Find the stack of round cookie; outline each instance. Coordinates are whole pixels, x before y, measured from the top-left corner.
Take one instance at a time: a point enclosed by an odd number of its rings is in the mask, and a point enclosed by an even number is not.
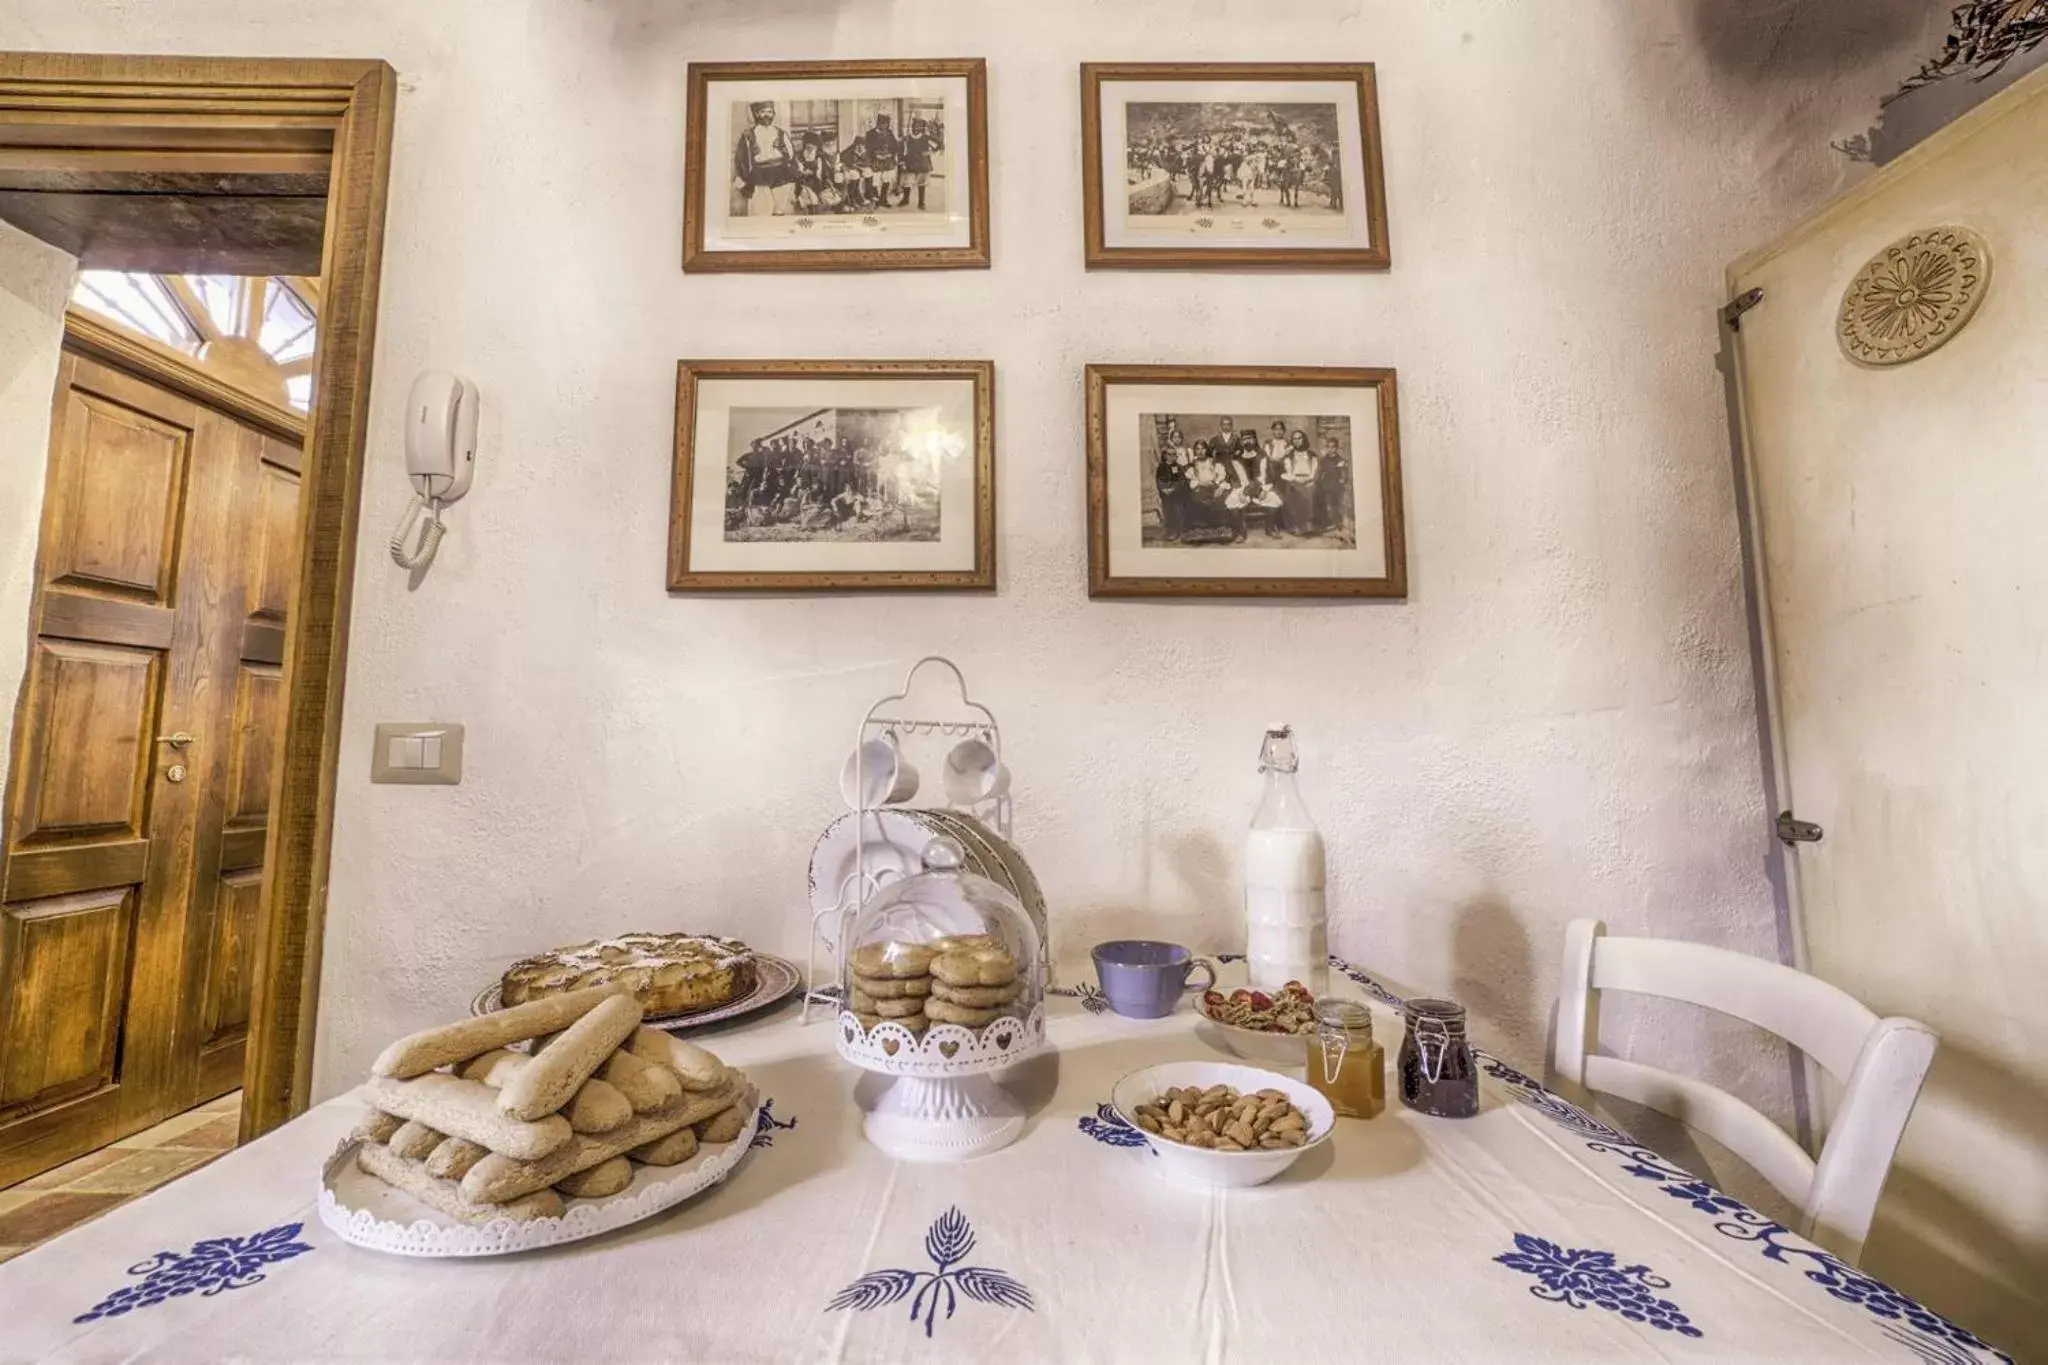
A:
[[[931,963],[931,996],[924,1011],[930,1020],[978,1028],[1003,1015],[1020,998],[1023,988],[1014,956],[996,939],[985,934],[940,940]]]
[[[933,985],[929,968],[935,952],[932,946],[891,941],[864,944],[853,953],[853,978],[848,1004],[864,1029],[872,1029],[884,1021],[899,1024],[914,1035],[922,1035],[930,1025],[925,1006]]]
[[[893,1022],[920,1036],[934,1022],[980,1027],[999,1017],[1021,996],[1023,988],[1014,956],[994,935],[948,936],[923,945],[889,941],[864,944],[854,952],[849,1007],[863,1027],[871,1030],[883,1022]]]

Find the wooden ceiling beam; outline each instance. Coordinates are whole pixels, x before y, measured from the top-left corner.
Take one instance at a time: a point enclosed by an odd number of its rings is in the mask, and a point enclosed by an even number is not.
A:
[[[301,275],[320,272],[327,207],[326,198],[199,196],[167,194],[70,194],[0,190],[0,219],[77,257],[84,268],[170,274]]]
[[[231,180],[248,193],[264,192],[265,185],[286,185],[292,188],[269,191],[306,193],[315,184],[324,193],[331,160],[330,151],[286,148],[215,148],[210,149],[112,148],[0,145],[0,182],[15,188],[93,188],[135,176]]]

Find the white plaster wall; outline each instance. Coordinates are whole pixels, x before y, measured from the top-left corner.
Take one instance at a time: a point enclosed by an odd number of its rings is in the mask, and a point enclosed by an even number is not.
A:
[[[1838,188],[1829,135],[1855,126],[1937,30],[1930,5],[1853,6],[1852,41],[1794,31],[1815,8],[1758,3],[1253,0],[695,0],[14,0],[0,19],[0,47],[387,57],[402,78],[372,419],[386,439],[371,456],[344,733],[315,1093],[344,1089],[391,1034],[453,1016],[515,954],[623,927],[718,929],[802,957],[805,857],[835,805],[834,774],[858,713],[924,651],[955,655],[1000,714],[1016,768],[1020,834],[1052,901],[1062,950],[1141,930],[1221,949],[1237,936],[1236,851],[1255,799],[1258,727],[1285,716],[1305,739],[1305,792],[1331,840],[1333,948],[1402,981],[1466,997],[1510,1057],[1539,1058],[1561,923],[1572,917],[1777,953],[1714,314],[1723,264]],[[662,588],[675,360],[682,356],[989,357],[997,361],[1001,590],[992,597],[673,599]],[[1399,367],[1413,595],[1406,604],[1094,604],[1085,597],[1081,365],[1090,360],[1387,364]],[[992,65],[993,272],[687,279],[679,272],[683,70],[689,59],[987,55]],[[1365,59],[1378,62],[1396,268],[1381,276],[1084,274],[1080,264],[1077,63],[1129,59]],[[380,551],[403,502],[396,409],[414,372],[459,369],[484,393],[481,471],[432,572],[415,591]],[[1722,1078],[1785,1110],[1785,1061],[1674,1010],[1615,1041]],[[369,786],[371,724],[431,717],[468,724],[465,783],[457,789]]]
[[[52,402],[62,339],[64,310],[77,266],[73,257],[0,221],[0,793],[8,766],[17,698],[27,660],[27,625],[33,589],[33,570],[47,462]]]

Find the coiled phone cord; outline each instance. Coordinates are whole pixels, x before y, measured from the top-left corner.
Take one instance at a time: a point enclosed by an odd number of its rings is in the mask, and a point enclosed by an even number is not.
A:
[[[391,556],[398,566],[409,570],[424,567],[432,560],[446,531],[438,498],[431,499],[423,494],[416,494],[403,515],[389,542]],[[422,510],[428,511],[428,519],[423,527],[416,547],[409,551],[407,545]]]

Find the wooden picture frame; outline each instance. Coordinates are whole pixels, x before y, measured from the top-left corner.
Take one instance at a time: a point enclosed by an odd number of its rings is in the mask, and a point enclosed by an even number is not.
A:
[[[687,272],[987,269],[990,264],[987,83],[984,59],[691,63],[688,67],[683,269]],[[801,101],[807,120],[826,117],[818,106],[834,105],[828,122],[798,130],[786,151],[795,157],[811,135],[842,144],[823,154],[823,170],[803,175],[777,167],[775,187],[739,188],[739,171],[768,178],[753,162],[741,168],[734,105],[771,105],[775,123]],[[938,117],[939,127],[922,152],[931,170],[913,184],[909,141],[920,116]],[[891,154],[866,150],[885,120],[901,132],[892,167],[871,165]],[[941,189],[945,208],[910,213],[909,191],[923,204],[928,181]],[[722,204],[710,197],[709,169],[715,156],[731,199]],[[898,108],[877,118],[867,111],[873,100],[894,98]],[[957,188],[967,195],[964,210],[952,200]],[[964,135],[950,127],[955,116],[965,123]],[[785,159],[769,138],[776,163]],[[714,102],[719,86],[732,87]]]
[[[1375,71],[1371,63],[1084,63],[1081,68],[1084,247],[1086,268],[1342,270],[1387,270],[1391,262]],[[1177,171],[1153,161],[1148,183],[1131,184],[1129,100],[1105,112],[1105,87],[1113,98],[1127,88],[1158,90],[1163,101],[1145,103],[1160,131],[1151,141],[1164,161],[1183,168],[1201,145],[1189,146],[1195,132],[1224,116],[1196,114],[1195,106],[1205,103],[1244,108],[1247,86],[1271,85],[1277,98],[1263,116],[1274,120],[1273,151],[1257,150],[1235,162],[1221,156],[1222,170],[1250,171],[1242,189],[1224,189],[1204,207],[1205,188],[1192,169]],[[1106,141],[1124,150],[1125,180],[1114,199],[1105,190]],[[1222,134],[1263,147],[1263,138],[1243,131]],[[1205,101],[1191,86],[1213,85],[1216,97]],[[1130,213],[1136,203],[1164,205]],[[1270,178],[1264,158],[1277,158]]]
[[[1406,598],[1407,579],[1395,371],[1390,368],[1258,366],[1090,365],[1085,369],[1090,597],[1321,597]],[[1204,524],[1195,528],[1193,462],[1175,454],[1170,459],[1188,472],[1179,528],[1156,470],[1173,452],[1207,449],[1234,430],[1239,440],[1253,432],[1323,447],[1337,458],[1304,461],[1298,512],[1293,491],[1281,498],[1286,460],[1273,461],[1263,480],[1259,469],[1220,470],[1206,489]],[[1323,573],[1279,572],[1293,556],[1310,556]],[[1363,472],[1367,448],[1377,456],[1377,477],[1368,481]],[[1351,443],[1366,424],[1377,439]]]
[[[684,360],[679,361],[667,584],[670,592],[748,592],[993,590],[996,582],[993,361]]]

